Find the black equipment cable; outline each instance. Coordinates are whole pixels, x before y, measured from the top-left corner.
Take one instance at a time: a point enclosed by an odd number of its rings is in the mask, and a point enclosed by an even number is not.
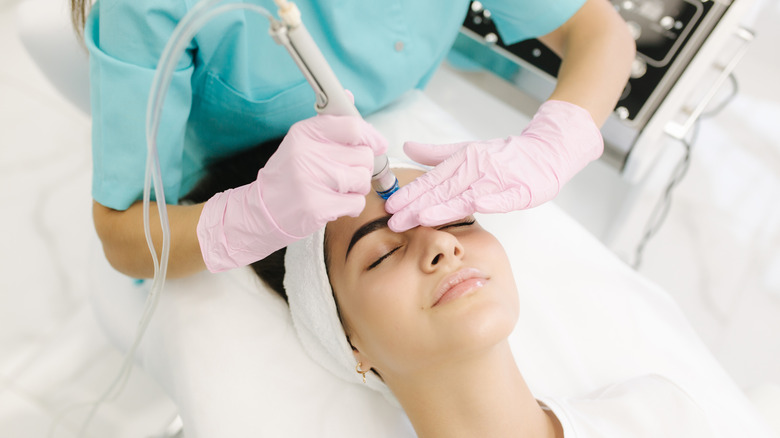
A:
[[[642,262],[645,248],[648,243],[657,233],[665,221],[671,208],[672,192],[677,187],[689,170],[692,150],[698,136],[701,120],[718,114],[737,96],[739,88],[737,81],[733,73],[728,76],[732,87],[730,94],[714,108],[701,114],[692,127],[690,138],[680,140],[686,151],[675,168],[662,196],[656,204],[645,226],[642,237],[635,250],[634,260],[632,265],[634,269],[639,269]]]

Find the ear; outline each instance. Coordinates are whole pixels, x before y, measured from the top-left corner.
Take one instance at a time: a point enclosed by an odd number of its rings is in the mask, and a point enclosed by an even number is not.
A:
[[[355,334],[347,334],[347,341],[351,348],[356,361],[362,363],[361,369],[365,370],[369,370],[372,366],[369,366],[372,362],[366,355],[361,352],[360,347],[361,341],[359,337]]]
[[[357,363],[360,363],[360,370],[368,372],[373,368],[373,363],[370,358],[360,352],[357,347],[356,348],[353,343],[353,354]]]

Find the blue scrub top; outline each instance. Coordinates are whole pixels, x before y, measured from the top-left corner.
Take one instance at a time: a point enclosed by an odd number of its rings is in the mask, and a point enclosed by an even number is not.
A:
[[[268,19],[251,11],[234,11],[214,19],[196,35],[179,63],[165,102],[158,143],[166,201],[174,204],[193,187],[210,161],[239,152],[269,139],[282,137],[293,123],[314,115],[314,93],[284,48],[276,44],[268,34]],[[98,0],[88,19],[85,35],[89,51],[93,128],[93,197],[99,204],[122,211],[142,198],[146,154],[145,123],[147,100],[159,56],[178,22],[198,0]],[[393,0],[377,1],[355,0],[296,0],[305,25],[344,86],[353,92],[358,110],[365,116],[387,105],[409,89],[423,87],[454,42],[468,9],[469,0]],[[505,42],[511,43],[549,33],[561,25],[580,8],[584,0],[484,0]],[[250,0],[276,14],[273,0]]]

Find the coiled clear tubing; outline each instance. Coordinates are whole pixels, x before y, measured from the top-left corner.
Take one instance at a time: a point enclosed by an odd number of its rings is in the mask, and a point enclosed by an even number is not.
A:
[[[147,106],[146,129],[147,155],[143,196],[143,212],[145,237],[152,257],[154,268],[154,275],[141,318],[138,324],[134,340],[125,356],[119,372],[114,380],[99,398],[95,402],[72,405],[63,410],[52,423],[49,430],[49,438],[53,437],[58,425],[68,413],[76,409],[90,407],[89,413],[81,425],[78,437],[83,438],[91,421],[102,404],[116,399],[126,384],[131,372],[135,354],[157,306],[167,273],[170,250],[170,229],[157,147],[157,138],[164,101],[171,83],[173,73],[182,54],[199,30],[212,19],[224,13],[237,10],[252,10],[267,17],[272,25],[278,22],[268,10],[260,6],[243,3],[234,3],[213,7],[224,0],[202,0],[188,12],[178,24],[163,51],[154,76]],[[154,188],[162,234],[162,246],[159,260],[152,240],[150,228],[150,205],[152,184]],[[286,4],[286,0],[273,0],[280,7]]]

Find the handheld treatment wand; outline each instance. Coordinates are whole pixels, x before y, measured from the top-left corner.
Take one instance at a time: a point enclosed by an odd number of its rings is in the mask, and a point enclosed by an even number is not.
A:
[[[274,0],[279,8],[278,12],[282,22],[272,22],[270,32],[275,41],[286,48],[301,71],[315,92],[316,98],[315,110],[320,114],[361,116],[360,114],[301,21],[299,9],[293,4],[285,0]],[[372,185],[377,194],[386,200],[399,188],[397,179],[390,169],[387,155],[381,155],[374,158],[374,170],[372,178]]]

